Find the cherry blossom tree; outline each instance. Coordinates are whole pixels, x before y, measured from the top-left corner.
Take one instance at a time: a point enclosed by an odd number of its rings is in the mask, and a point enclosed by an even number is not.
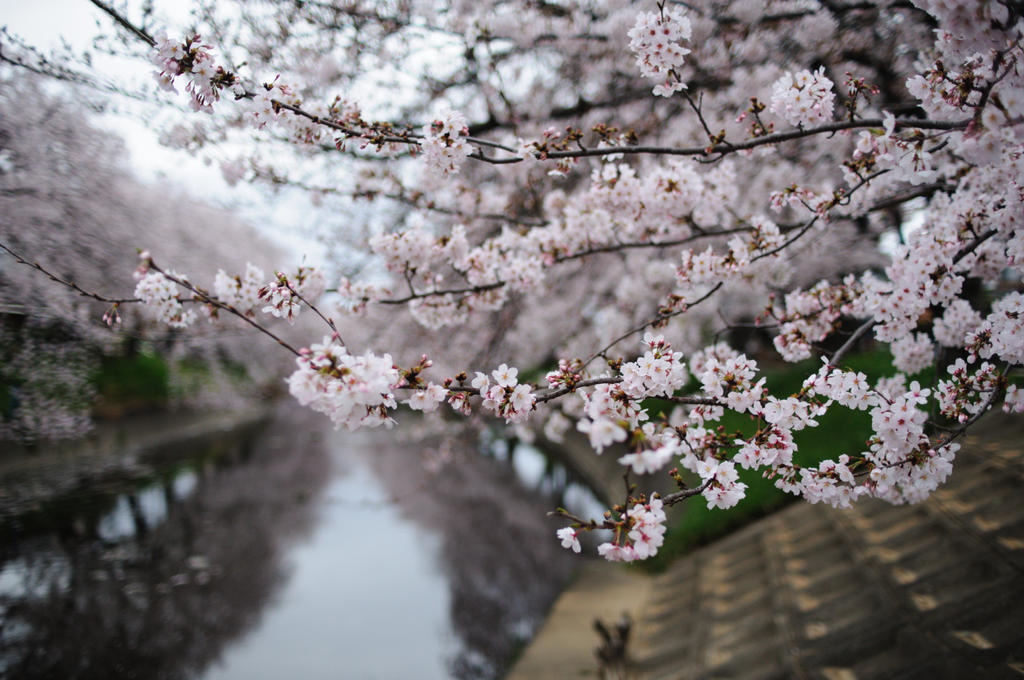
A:
[[[254,346],[237,323],[212,324],[202,331],[183,334],[144,315],[125,313],[118,333],[111,333],[102,319],[120,319],[122,307],[133,299],[131,271],[137,258],[133,245],[159,241],[170,258],[186,260],[197,275],[212,276],[222,267],[245,263],[246,257],[268,269],[280,256],[280,249],[230,213],[188,198],[174,187],[150,187],[132,177],[124,163],[125,147],[118,137],[88,122],[89,110],[67,96],[50,93],[38,77],[21,70],[0,73],[0,293],[0,439],[72,438],[89,432],[97,395],[91,381],[102,357],[130,353],[143,339],[155,344],[168,359],[174,381],[179,358],[202,359],[208,368],[202,390],[193,389],[181,399],[192,406],[215,400],[221,407],[247,401],[221,368],[224,359],[246,366],[254,391],[276,378],[288,362],[271,347]],[[36,262],[53,276],[44,276],[29,262]],[[252,263],[250,277],[260,269]]]
[[[398,408],[489,415],[523,435],[541,429],[554,440],[573,430],[586,435],[597,454],[614,445],[627,449],[618,461],[633,474],[670,469],[680,489],[662,497],[636,490],[599,520],[569,516],[557,539],[575,551],[581,531],[612,530],[599,552],[611,561],[645,559],[662,545],[667,507],[699,495],[709,507],[730,508],[745,496],[738,469],[756,469],[793,495],[843,508],[868,495],[901,504],[926,499],[951,473],[960,436],[994,406],[1020,413],[1024,402],[1012,378],[1024,358],[1020,289],[1024,110],[1024,23],[1020,3],[1003,0],[648,2],[394,2],[198,3],[189,27],[161,25],[157,15],[92,0],[112,21],[126,49],[150,60],[167,99],[195,110],[164,130],[167,143],[219,158],[227,179],[296,187],[348,216],[345,244],[354,252],[330,267],[281,272],[259,285],[247,272],[231,271],[207,288],[182,275],[192,263],[167,258],[155,242],[141,259],[135,296],[164,323],[185,328],[201,323],[202,312],[238,315],[273,336],[262,315],[321,318],[325,333],[299,348],[277,339],[297,362],[287,386],[297,400],[350,429],[394,424]],[[862,450],[837,451],[820,463],[801,465],[794,436],[837,408],[867,412],[874,432]],[[795,395],[774,396],[753,353],[720,340],[739,324],[757,324],[784,361],[822,360]],[[852,349],[869,338],[890,348],[896,375],[876,382],[844,366]],[[726,409],[750,417],[754,433],[740,436],[717,426]],[[669,415],[653,416],[652,397],[678,405]],[[923,388],[914,375],[931,365],[939,378]],[[688,487],[678,469],[690,470],[701,482]]]

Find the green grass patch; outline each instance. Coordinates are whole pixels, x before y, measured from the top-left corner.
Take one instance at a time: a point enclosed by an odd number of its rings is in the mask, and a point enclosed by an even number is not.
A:
[[[661,571],[676,557],[698,546],[705,544],[752,522],[796,499],[776,488],[773,480],[764,479],[759,470],[743,470],[737,466],[741,482],[748,485],[746,496],[737,506],[727,510],[709,509],[702,497],[692,498],[669,512],[669,525],[664,544],[656,557],[641,564],[644,570]],[[814,466],[826,459],[834,459],[843,454],[854,454],[866,450],[866,443],[871,434],[871,418],[867,411],[855,411],[836,405],[827,414],[818,419],[819,426],[794,433],[794,440],[798,448],[793,461],[802,466]],[[762,375],[767,378],[766,386],[770,393],[780,398],[791,396],[799,391],[805,378],[820,369],[820,360],[810,360],[796,364],[781,364],[764,367]],[[844,364],[845,369],[863,372],[870,381],[895,374],[890,353],[879,349],[848,357]],[[727,411],[719,423],[729,432],[737,432],[746,438],[754,434],[757,424],[753,417]],[[652,399],[644,403],[653,417],[674,407],[669,402]],[[926,387],[932,383],[933,368],[912,377]],[[684,473],[692,487],[700,482],[695,476]]]
[[[208,361],[198,357],[187,357],[174,360],[147,351],[130,356],[103,357],[99,368],[92,378],[99,398],[96,410],[97,415],[116,418],[129,413],[162,409],[180,400],[199,394],[213,385],[218,375]],[[245,364],[221,358],[218,368],[230,381],[239,386],[245,385],[251,381]]]
[[[181,399],[202,392],[212,380],[212,372],[210,368],[205,362],[195,358],[186,357],[177,361],[174,366],[174,373],[170,388],[172,398]]]
[[[223,356],[220,360],[220,364],[223,371],[229,378],[237,384],[245,384],[250,383],[252,379],[245,364],[239,361],[236,361]]]
[[[201,393],[216,384],[217,379],[225,379],[236,388],[243,388],[252,383],[246,365],[224,356],[213,359],[206,359],[195,357],[182,358],[173,365],[173,373],[171,377],[171,394],[174,399],[186,399],[191,396]],[[210,361],[218,362],[216,366],[211,366]]]
[[[144,410],[165,405],[170,395],[169,369],[165,360],[157,355],[140,353],[129,357],[115,356],[103,358],[93,380],[99,398],[103,406],[103,410],[122,411]]]

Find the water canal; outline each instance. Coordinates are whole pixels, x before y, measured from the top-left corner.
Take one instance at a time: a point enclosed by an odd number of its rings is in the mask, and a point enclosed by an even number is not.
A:
[[[198,678],[209,680],[276,678],[497,678],[532,635],[572,571],[574,561],[554,540],[555,522],[544,513],[559,503],[583,513],[597,511],[597,501],[563,469],[529,447],[492,447],[490,456],[458,451],[438,472],[423,463],[422,451],[387,432],[338,433],[287,405],[267,422],[210,438],[192,438],[182,450],[142,453],[146,474],[100,476],[50,498],[6,512],[0,530],[0,676],[15,678]]]

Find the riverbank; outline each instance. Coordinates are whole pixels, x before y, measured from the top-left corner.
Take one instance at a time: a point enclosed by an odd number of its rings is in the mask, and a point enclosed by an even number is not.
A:
[[[991,677],[1023,667],[1012,652],[1020,649],[1024,609],[1006,606],[1024,595],[1019,575],[1024,571],[1024,507],[1017,501],[1024,486],[1024,455],[1018,443],[1024,431],[1022,418],[993,414],[985,428],[965,440],[950,480],[922,505],[898,506],[867,500],[847,512],[800,502],[675,560],[664,574],[653,576],[615,564],[588,560],[579,567],[579,576],[561,595],[544,624],[507,679],[601,677],[595,651],[601,641],[593,627],[595,617],[610,624],[629,611],[633,624],[627,655],[631,662],[625,677],[827,677],[848,678],[919,674],[935,677]]]
[[[96,489],[111,483],[128,483],[151,476],[158,469],[172,463],[180,451],[191,448],[216,445],[218,439],[256,428],[269,417],[270,409],[265,406],[246,410],[198,413],[186,412],[134,416],[123,420],[100,422],[88,436],[78,440],[43,441],[30,449],[12,442],[0,442],[0,523],[38,510],[49,500],[87,489]]]
[[[589,560],[580,566],[574,579],[552,607],[547,619],[521,657],[506,676],[506,680],[564,680],[569,678],[598,677],[595,650],[601,640],[593,627],[596,620],[610,628],[625,617],[634,623],[642,614],[642,606],[650,599],[654,578],[635,570],[601,561]]]

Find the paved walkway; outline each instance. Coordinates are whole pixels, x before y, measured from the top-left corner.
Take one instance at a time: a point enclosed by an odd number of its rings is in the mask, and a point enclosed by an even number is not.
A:
[[[598,676],[594,652],[600,640],[592,624],[596,618],[610,625],[621,619],[624,612],[635,622],[640,614],[640,606],[650,598],[653,579],[635,570],[630,570],[602,561],[591,560],[583,564],[571,586],[560,596],[544,624],[529,647],[508,675],[505,680],[561,680]]]
[[[652,579],[605,564],[588,564],[578,582],[563,594],[544,627],[509,678],[599,677],[593,651],[599,640],[591,627],[594,617],[615,621],[630,602],[644,602],[632,609],[639,618],[629,650],[632,677],[664,680],[688,678],[822,678],[829,680],[868,678],[1024,678],[1024,422],[1002,419],[963,446],[950,481],[927,502],[916,506],[893,506],[880,502],[863,502],[849,512],[799,503],[680,559],[663,575]]]

